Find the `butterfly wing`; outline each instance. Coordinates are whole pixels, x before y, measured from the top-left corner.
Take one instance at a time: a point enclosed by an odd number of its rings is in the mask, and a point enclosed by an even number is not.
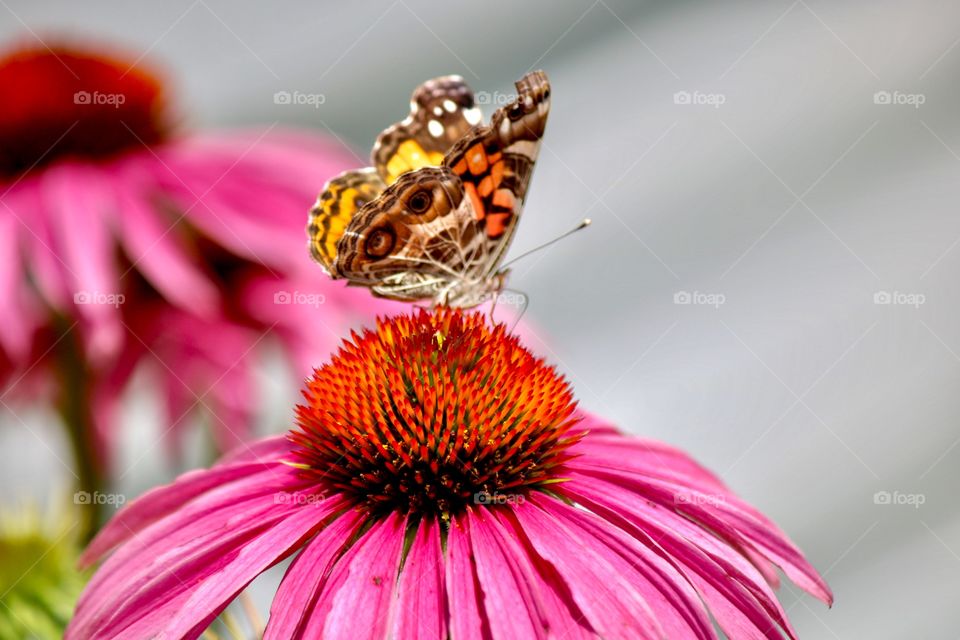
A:
[[[345,172],[328,181],[310,212],[307,230],[311,255],[332,278],[341,277],[335,266],[338,243],[355,214],[365,205],[376,200],[387,186],[373,167]]]
[[[311,212],[308,227],[309,244],[312,257],[334,278],[345,277],[336,267],[337,244],[355,215],[364,205],[376,199],[388,185],[395,183],[402,173],[425,167],[441,165],[448,150],[482,118],[475,104],[473,92],[460,76],[445,76],[432,79],[420,85],[412,94],[409,117],[380,133],[372,153],[373,167],[343,173],[328,182]]]
[[[426,167],[419,170],[405,173],[375,201],[363,207],[355,216],[338,244],[334,270],[348,279],[351,283],[370,287],[375,294],[399,300],[414,300],[434,297],[448,285],[458,280],[461,269],[459,265],[467,254],[471,241],[467,234],[474,230],[475,222],[462,214],[464,195],[460,180],[446,167]]]
[[[489,125],[475,128],[452,148],[443,162],[461,181],[473,215],[486,240],[486,257],[479,273],[466,274],[473,277],[491,275],[496,271],[513,237],[523,206],[545,128],[550,106],[550,86],[546,74],[540,70],[528,74],[516,83],[517,98],[495,112]]]
[[[403,173],[429,166],[439,166],[452,146],[482,119],[481,111],[475,106],[474,93],[460,76],[445,76],[429,80],[421,85],[411,94],[410,113],[407,118],[382,132],[375,143],[372,153],[372,163],[387,185],[393,184]]]
[[[376,295],[401,300],[434,299],[469,307],[480,302],[491,277],[502,285],[502,276],[495,274],[516,228],[539,149],[549,109],[550,87],[544,72],[529,73],[516,83],[518,98],[495,113],[489,125],[470,128],[434,167],[436,148],[415,142],[425,153],[386,152],[387,145],[379,144],[373,155],[378,169],[361,170],[364,185],[382,187],[378,196],[358,209],[344,205],[345,195],[356,182],[332,183],[318,203],[321,213],[310,227],[314,255],[333,277],[344,277],[353,285],[369,287]],[[382,137],[414,121],[419,108],[412,108],[411,117],[386,131]],[[382,177],[378,184],[370,177],[371,170]],[[331,204],[323,208],[325,195]],[[397,163],[398,153],[404,164]]]

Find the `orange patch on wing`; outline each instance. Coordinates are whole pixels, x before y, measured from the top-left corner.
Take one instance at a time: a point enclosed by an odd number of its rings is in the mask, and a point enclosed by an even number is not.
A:
[[[466,154],[466,160],[472,174],[477,175],[485,173],[488,167],[487,157],[482,145],[478,143],[469,149]]]
[[[506,229],[508,222],[512,215],[509,213],[495,212],[487,215],[485,220],[486,226],[486,232],[488,237],[495,238],[503,234]]]
[[[480,220],[484,219],[486,212],[481,199],[474,184],[469,182],[464,183],[464,188],[473,206],[476,220]]]
[[[467,164],[465,159],[461,159],[455,166],[454,164],[453,171],[458,175],[463,175],[467,170]]]
[[[489,174],[479,183],[477,189],[480,195],[485,198],[489,196],[493,190],[494,186],[493,179]]]

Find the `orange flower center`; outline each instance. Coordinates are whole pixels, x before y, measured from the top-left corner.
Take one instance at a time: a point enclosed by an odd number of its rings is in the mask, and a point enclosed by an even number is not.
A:
[[[500,504],[522,499],[527,492],[557,480],[569,455],[568,449],[581,435],[572,429],[575,404],[569,384],[550,367],[527,351],[502,325],[491,327],[482,315],[441,309],[379,321],[376,330],[353,335],[328,364],[315,371],[303,393],[307,403],[297,407],[298,428],[288,436],[296,446],[291,463],[325,490],[340,492],[373,512],[391,511],[429,513],[446,517],[470,504]]]
[[[48,48],[39,46],[19,49],[0,57],[0,86],[4,87],[4,97],[0,104],[0,181],[15,179],[33,168],[49,164],[64,157],[95,159],[109,158],[121,152],[160,142],[170,133],[166,118],[164,89],[157,78],[143,70],[136,61],[115,59],[91,52],[65,47]]]

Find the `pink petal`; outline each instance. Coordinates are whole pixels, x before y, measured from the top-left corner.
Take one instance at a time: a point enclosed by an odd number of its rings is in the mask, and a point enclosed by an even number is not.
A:
[[[285,435],[263,438],[251,443],[242,444],[225,454],[213,467],[216,468],[250,462],[257,462],[263,464],[283,459],[290,453],[292,446]]]
[[[53,230],[72,282],[72,293],[78,301],[77,296],[115,296],[121,294],[114,263],[114,244],[110,235],[109,210],[115,207],[109,187],[99,169],[77,163],[62,163],[45,170],[43,184],[47,210],[53,223]],[[93,358],[101,358],[118,348],[122,337],[119,311],[114,304],[85,304],[77,304],[74,311],[92,323],[87,345]]]
[[[87,585],[81,600],[97,601],[100,597],[123,585],[128,585],[139,576],[148,577],[154,569],[162,550],[181,555],[210,541],[216,542],[216,536],[234,533],[236,520],[244,518],[253,510],[267,514],[284,512],[288,502],[277,502],[277,496],[285,494],[285,486],[296,481],[291,469],[286,468],[286,473],[274,469],[250,472],[246,477],[207,491],[166,516],[151,523],[142,529],[129,532],[130,537],[101,566]],[[258,522],[251,522],[249,526],[256,526]],[[106,529],[115,526],[112,521]]]
[[[398,598],[392,636],[399,639],[444,640],[447,635],[446,620],[447,616],[444,577],[445,570],[440,538],[440,526],[434,518],[427,517],[420,522],[403,567],[397,589]]]
[[[175,220],[165,220],[160,212],[141,195],[135,193],[133,189],[125,186],[117,185],[118,198],[121,213],[118,217],[119,231],[127,253],[135,268],[168,300],[186,310],[205,316],[213,315],[219,304],[217,289],[196,263],[183,252],[183,243],[178,241],[179,230],[172,227]]]
[[[255,261],[277,267],[309,264],[309,258],[304,250],[303,215],[326,180],[354,163],[342,148],[311,132],[299,131],[262,133],[237,131],[195,136],[169,143],[156,150],[160,158],[155,169],[158,183],[165,193],[173,197],[192,223],[218,242]]]
[[[588,414],[579,414],[583,419],[576,427],[590,433],[589,437],[584,438],[573,447],[571,453],[602,459],[623,469],[646,473],[654,472],[660,477],[717,489],[726,489],[721,480],[681,450],[658,441],[625,436],[606,423],[595,417]]]
[[[355,510],[348,510],[320,531],[306,546],[293,562],[285,574],[271,605],[270,615],[263,640],[300,640],[304,638],[303,631],[316,606],[324,579],[344,548],[350,543],[352,537],[365,518],[363,514]]]
[[[574,446],[572,452],[576,455],[594,459],[603,459],[610,468],[650,475],[684,485],[700,487],[702,491],[727,495],[728,491],[724,484],[708,470],[697,463],[682,451],[659,442],[624,436],[608,425],[599,422],[597,418],[587,416],[583,423],[577,426],[590,430],[590,436],[582,440]],[[748,547],[740,547],[741,552],[750,559],[771,585],[779,585],[779,578],[774,567],[760,554],[753,551]]]
[[[463,515],[451,520],[447,540],[445,575],[448,598],[448,610],[450,614],[450,636],[459,640],[486,640],[492,637],[487,619],[482,608],[482,591],[477,574],[470,535],[468,519]]]
[[[177,511],[189,502],[213,489],[221,488],[242,479],[248,479],[255,473],[274,473],[269,463],[275,463],[291,449],[286,437],[276,436],[239,449],[232,459],[222,462],[210,470],[198,470],[185,473],[170,484],[150,490],[120,510],[92,541],[81,557],[81,565],[88,566],[116,547],[153,523]]]
[[[641,594],[663,629],[667,638],[716,639],[712,624],[697,594],[674,564],[632,538],[620,529],[588,511],[572,507],[549,496],[534,496],[531,501],[544,512],[528,516],[539,518],[547,517],[552,522],[558,522],[570,532],[574,540],[589,541],[590,547],[601,551],[617,569],[618,574],[627,578]],[[526,510],[518,511],[518,518],[522,521]]]
[[[766,638],[780,638],[776,628],[778,624],[792,637],[796,637],[778,601],[761,575],[735,550],[695,523],[675,514],[672,510],[648,503],[645,498],[617,485],[574,473],[570,481],[561,488],[561,492],[610,521],[650,548],[665,550],[696,588],[723,629],[733,637]]]
[[[516,533],[518,543],[522,545],[524,554],[522,561],[529,564],[529,576],[533,591],[537,594],[539,607],[551,638],[562,638],[566,640],[596,640],[597,634],[575,601],[563,578],[556,568],[537,554],[517,521],[508,511],[500,510],[495,513],[505,528]]]
[[[2,199],[6,207],[0,205],[0,213],[12,215],[23,228],[23,256],[31,277],[35,282],[40,293],[51,306],[57,309],[62,309],[67,305],[72,303],[72,296],[67,293],[72,287],[68,284],[69,274],[60,255],[62,253],[50,229],[50,215],[43,199],[42,184],[40,180],[28,178]]]
[[[198,229],[207,236],[234,253],[255,263],[270,265],[276,268],[287,267],[303,251],[303,241],[296,242],[297,251],[295,255],[293,236],[289,229],[280,228],[269,218],[254,220],[244,214],[238,208],[241,204],[228,201],[215,193],[197,193],[180,185],[171,185],[167,193],[183,211],[189,210],[188,219]],[[242,206],[250,206],[250,202]]]
[[[712,529],[735,546],[744,545],[760,553],[779,566],[796,585],[828,604],[832,603],[832,594],[824,581],[782,531],[755,510],[728,492],[721,493],[680,485],[643,475],[612,469],[607,460],[595,461],[580,458],[572,461],[571,466],[598,477],[632,488],[648,498],[677,509]]]
[[[512,535],[505,531],[486,509],[481,508],[469,513],[464,522],[469,522],[469,533],[477,575],[482,591],[486,622],[490,629],[492,637],[498,640],[522,640],[547,638],[548,621],[544,617],[533,585],[535,581],[532,569],[524,551]],[[457,616],[457,611],[451,610],[453,616]]]
[[[209,189],[214,181],[232,167],[234,171],[255,170],[254,176],[244,175],[243,180],[254,178],[284,186],[313,198],[328,178],[356,165],[357,161],[348,150],[313,131],[278,128],[268,132],[249,130],[231,130],[194,135],[187,139],[170,144],[160,152],[164,160],[180,174],[184,168],[200,166],[216,168],[218,174],[202,187]]]
[[[262,499],[258,503],[251,501],[244,510],[219,523],[210,521],[206,516],[187,522],[175,517],[182,525],[175,534],[144,550],[139,561],[134,564],[127,562],[128,576],[113,587],[101,601],[108,606],[96,608],[93,602],[81,600],[68,637],[127,638],[165,637],[176,638],[196,638],[245,586],[262,572],[294,551],[321,526],[322,521],[343,506],[335,501],[293,501],[272,505]],[[87,613],[88,608],[96,611],[95,616]]]
[[[385,638],[394,614],[393,601],[404,537],[405,517],[392,513],[376,523],[339,559],[322,587],[321,594],[302,634],[304,638],[323,638],[327,640],[372,640]]]
[[[666,637],[642,593],[624,575],[629,565],[607,548],[572,530],[555,518],[525,502],[516,506],[513,512],[537,554],[556,568],[581,611],[585,614],[590,624],[601,637],[629,639],[646,638],[658,639]]]
[[[28,354],[32,327],[25,309],[21,305],[23,290],[26,281],[18,244],[19,236],[18,221],[11,215],[0,207],[0,298],[3,302],[0,324],[0,344],[13,360],[23,360]]]
[[[330,514],[330,508],[318,504],[313,508],[305,506],[270,522],[270,528],[258,532],[256,536],[248,540],[241,539],[241,545],[234,548],[223,546],[204,554],[191,557],[189,566],[177,567],[177,580],[188,586],[179,587],[165,577],[153,582],[135,604],[125,603],[124,611],[117,614],[111,622],[111,628],[123,631],[123,637],[149,637],[153,634],[165,634],[172,638],[197,638],[215,618],[255,577],[300,547],[304,540],[314,533],[324,518]]]

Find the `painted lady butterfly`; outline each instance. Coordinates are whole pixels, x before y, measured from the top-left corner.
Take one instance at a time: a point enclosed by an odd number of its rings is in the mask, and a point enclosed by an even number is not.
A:
[[[367,287],[377,296],[406,301],[429,300],[434,304],[471,308],[502,291],[508,271],[500,266],[518,223],[549,112],[550,86],[545,73],[536,70],[516,82],[517,98],[495,112],[489,124],[484,126],[472,92],[460,76],[447,76],[428,81],[413,91],[410,116],[381,133],[372,151],[373,167],[345,172],[328,182],[310,213],[308,232],[311,255],[333,279],[345,278],[350,285]]]

